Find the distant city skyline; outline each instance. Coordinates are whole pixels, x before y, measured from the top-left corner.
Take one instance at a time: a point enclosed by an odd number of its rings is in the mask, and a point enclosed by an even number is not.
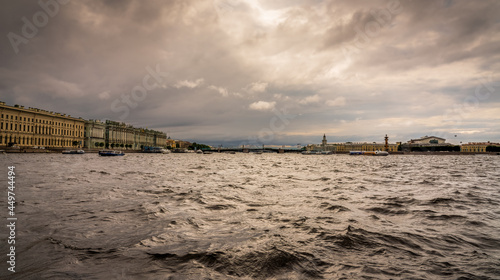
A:
[[[1,11],[0,100],[10,105],[16,104],[59,112],[86,119],[112,120],[163,131],[173,138],[212,145],[289,145],[319,143],[325,133],[329,142],[364,141],[382,142],[386,133],[392,143],[418,138],[427,135],[441,137],[454,144],[489,141],[500,142],[500,23],[500,1],[325,1],[309,0],[279,1],[224,0],[202,1],[69,1],[6,1]]]

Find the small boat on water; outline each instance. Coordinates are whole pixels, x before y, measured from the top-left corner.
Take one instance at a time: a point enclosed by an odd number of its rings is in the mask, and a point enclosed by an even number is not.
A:
[[[161,147],[153,147],[147,146],[143,148],[142,152],[145,153],[161,153],[165,154],[170,153],[170,151]]]
[[[123,151],[107,150],[101,150],[103,151],[99,151],[99,155],[102,156],[121,156],[125,155]]]
[[[390,154],[386,151],[383,151],[377,150],[375,151],[350,151],[349,155],[357,155],[374,156],[387,156]]]
[[[383,151],[377,150],[373,152],[366,152],[362,155],[380,156],[387,156],[390,154],[386,151]]]
[[[61,152],[63,153],[61,154],[85,154],[84,150],[65,150]]]

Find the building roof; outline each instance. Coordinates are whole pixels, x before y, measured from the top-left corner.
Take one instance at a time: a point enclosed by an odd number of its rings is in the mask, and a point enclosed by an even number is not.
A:
[[[444,140],[446,140],[446,139],[434,136],[424,136],[418,139],[412,139],[409,141],[415,141],[428,139],[433,138]]]
[[[462,144],[462,146],[466,146],[479,145],[500,145],[500,143],[483,142],[482,142],[470,142],[466,144]]]
[[[74,121],[83,121],[85,120],[81,117],[73,117],[70,115],[68,115],[51,111],[44,110],[42,109],[29,107],[27,108],[21,105],[13,105],[15,106],[6,105],[6,103],[2,101],[0,101],[0,107],[2,108],[19,111],[21,112],[28,113],[36,114],[48,117],[51,117],[62,118]]]

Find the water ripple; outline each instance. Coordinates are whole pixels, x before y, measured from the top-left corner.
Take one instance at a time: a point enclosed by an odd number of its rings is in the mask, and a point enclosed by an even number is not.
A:
[[[52,154],[34,155],[5,155],[22,174],[17,179],[19,238],[17,247],[22,257],[16,273],[10,279],[271,279],[497,279],[500,274],[500,182],[500,156],[427,156],[351,157],[346,155],[306,156],[291,154],[265,154],[257,156],[245,154],[177,154],[159,155],[129,154],[119,159],[102,159],[92,153],[73,158]],[[6,200],[0,200],[0,207],[7,208]],[[0,271],[0,278],[4,278],[6,271]],[[5,254],[0,261],[7,261]]]

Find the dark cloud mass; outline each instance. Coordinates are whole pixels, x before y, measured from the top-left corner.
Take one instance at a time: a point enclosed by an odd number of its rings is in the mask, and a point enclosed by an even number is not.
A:
[[[500,141],[500,80],[498,75],[500,67],[500,1],[381,1],[328,1],[306,0],[282,1],[236,0],[186,1],[69,1],[43,0],[39,1],[4,1],[0,14],[0,33],[4,35],[0,45],[0,100],[12,105],[17,104],[61,112],[89,119],[112,119],[168,132],[172,137],[214,144],[240,144],[246,142],[284,144],[319,142],[324,132],[333,141],[379,141],[388,133],[392,141],[403,141],[424,135],[459,136],[455,141]]]

